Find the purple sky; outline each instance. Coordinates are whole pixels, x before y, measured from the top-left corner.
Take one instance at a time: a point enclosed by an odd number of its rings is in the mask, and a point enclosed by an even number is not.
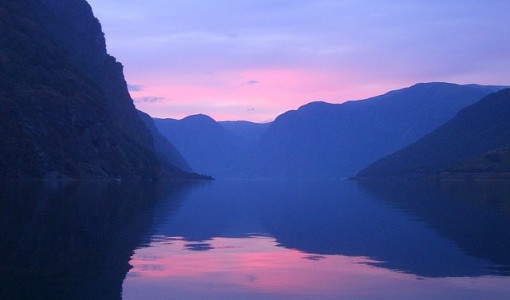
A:
[[[420,82],[443,81],[445,82],[510,85],[510,0],[463,1],[383,0],[372,1],[354,0],[199,0],[88,0],[103,26],[107,41],[108,51],[124,64],[126,78],[137,107],[153,116],[179,118],[192,114],[205,113],[218,120],[236,120],[269,121],[281,113],[312,101],[319,100],[335,103],[372,96]]]

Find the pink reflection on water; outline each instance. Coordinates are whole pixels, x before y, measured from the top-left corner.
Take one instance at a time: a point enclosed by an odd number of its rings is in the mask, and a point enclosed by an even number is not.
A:
[[[501,296],[510,295],[510,281],[505,278],[487,277],[477,278],[417,279],[414,275],[400,273],[368,265],[374,261],[366,258],[335,255],[318,256],[280,247],[274,239],[267,237],[255,237],[253,238],[215,238],[206,242],[197,243],[189,242],[179,238],[157,240],[151,243],[149,247],[136,250],[129,264],[133,266],[124,283],[123,299],[137,299],[142,296],[148,299],[166,299],[171,296],[180,299],[193,299],[258,298],[277,299],[281,297],[296,299],[312,299],[316,297],[323,299],[489,299],[500,299]],[[193,244],[199,244],[201,249],[206,243],[208,251],[192,251]]]

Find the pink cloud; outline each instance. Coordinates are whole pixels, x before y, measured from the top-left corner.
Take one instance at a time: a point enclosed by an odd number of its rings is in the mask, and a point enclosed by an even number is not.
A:
[[[124,64],[128,81],[144,87],[131,86],[138,99],[166,98],[158,103],[139,102],[138,107],[153,115],[161,117],[177,117],[202,112],[219,119],[271,120],[279,114],[314,100],[321,100],[335,103],[378,95],[393,89],[403,88],[419,82],[442,81],[458,83],[498,84],[507,86],[510,48],[509,37],[510,2],[501,0],[485,1],[483,6],[477,1],[431,1],[396,1],[382,0],[368,3],[364,1],[266,1],[260,2],[219,0],[207,2],[194,0],[182,1],[109,1],[89,0],[101,22],[107,38],[109,52]]]
[[[137,101],[137,107],[155,117],[167,117],[179,119],[191,114],[203,113],[209,115],[217,120],[230,120],[243,119],[260,122],[271,121],[278,115],[288,110],[296,108],[312,101],[323,101],[335,103],[365,98],[385,92],[388,86],[383,84],[373,85],[366,85],[360,90],[360,84],[355,85],[352,78],[342,73],[322,70],[313,70],[282,68],[263,68],[259,69],[248,69],[217,74],[202,74],[191,84],[188,78],[155,76],[144,76],[131,79],[144,86],[143,90],[131,91],[132,98],[143,99],[164,98],[164,101]]]

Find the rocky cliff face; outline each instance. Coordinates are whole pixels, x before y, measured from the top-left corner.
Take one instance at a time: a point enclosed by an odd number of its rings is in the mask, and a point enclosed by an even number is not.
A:
[[[179,177],[185,173],[167,160],[162,160],[155,152],[154,145],[150,132],[140,119],[129,95],[123,75],[122,65],[106,52],[105,42],[101,27],[85,0],[20,0],[0,2],[0,165],[3,177],[14,178],[68,177],[79,178],[142,178]]]

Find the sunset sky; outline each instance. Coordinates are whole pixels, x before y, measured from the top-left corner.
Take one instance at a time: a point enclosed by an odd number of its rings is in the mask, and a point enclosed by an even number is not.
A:
[[[398,0],[361,1],[339,0],[185,0],[88,0],[102,24],[107,40],[108,51],[124,64],[126,78],[137,107],[156,117],[181,118],[191,114],[204,113],[218,120],[249,120],[258,122],[271,121],[279,114],[309,102],[318,100],[336,103],[373,96],[421,82],[440,81],[451,82],[508,85],[510,76],[510,0],[471,1],[434,0],[428,1]]]

